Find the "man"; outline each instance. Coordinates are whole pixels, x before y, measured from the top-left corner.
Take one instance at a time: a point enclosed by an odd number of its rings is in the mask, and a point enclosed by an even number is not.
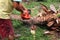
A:
[[[5,36],[6,38],[7,36],[8,40],[14,40],[15,35],[14,32],[10,18],[11,13],[13,9],[13,8],[17,9],[17,10],[22,12],[24,9],[25,11],[25,9],[21,3],[19,3],[23,0],[0,0],[0,35],[2,39],[0,40],[4,40]]]

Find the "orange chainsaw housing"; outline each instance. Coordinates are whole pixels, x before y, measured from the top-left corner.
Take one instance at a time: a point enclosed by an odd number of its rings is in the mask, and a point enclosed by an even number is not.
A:
[[[30,19],[31,16],[30,15],[27,10],[26,12],[25,10],[25,13],[21,13],[21,18],[24,19]]]

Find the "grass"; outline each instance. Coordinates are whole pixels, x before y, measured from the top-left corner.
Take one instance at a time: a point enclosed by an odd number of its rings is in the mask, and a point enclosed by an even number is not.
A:
[[[20,21],[16,20],[12,20],[14,29],[16,34],[19,33],[17,34],[21,34],[21,37],[14,39],[17,40],[34,40],[33,36],[30,32],[30,30],[29,26],[28,26],[24,24]],[[51,40],[51,37],[47,35],[45,35],[43,34],[45,29],[38,27],[37,28],[36,33],[35,37],[36,35],[35,40]],[[35,7],[36,6],[40,6],[40,4],[39,5],[40,2],[33,2],[29,5],[25,5],[27,4],[23,3],[25,6],[26,7],[29,9],[31,9]],[[31,15],[34,16],[39,12],[37,10],[39,9],[34,9]],[[41,3],[46,4],[44,5],[48,6],[48,9],[50,4],[51,3],[42,2]],[[16,14],[20,15],[20,12],[19,12],[15,10],[14,9],[13,13]],[[42,27],[44,27],[43,25]]]

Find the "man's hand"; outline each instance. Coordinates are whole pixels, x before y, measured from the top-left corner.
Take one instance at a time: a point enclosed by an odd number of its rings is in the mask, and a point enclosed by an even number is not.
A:
[[[22,11],[27,9],[19,2],[15,1],[14,1],[13,3],[13,7],[17,10],[21,12],[24,12]]]

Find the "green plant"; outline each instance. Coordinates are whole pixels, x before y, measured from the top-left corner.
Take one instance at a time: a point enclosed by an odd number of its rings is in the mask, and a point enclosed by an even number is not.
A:
[[[59,17],[60,19],[60,13],[56,15],[58,16],[56,17]]]

